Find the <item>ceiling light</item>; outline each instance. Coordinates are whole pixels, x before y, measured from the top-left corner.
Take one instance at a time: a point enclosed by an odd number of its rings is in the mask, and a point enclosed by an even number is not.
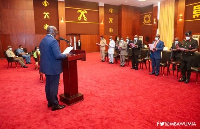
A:
[[[145,0],[137,0],[140,1],[147,1]]]

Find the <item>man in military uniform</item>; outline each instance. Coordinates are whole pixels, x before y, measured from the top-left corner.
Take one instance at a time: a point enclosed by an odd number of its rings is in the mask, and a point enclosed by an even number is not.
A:
[[[192,32],[190,31],[186,32],[185,35],[186,39],[183,40],[181,45],[179,49],[182,51],[181,56],[181,73],[182,77],[180,78],[179,82],[183,82],[184,81],[185,83],[189,83],[191,72],[191,67],[192,61],[194,58],[194,52],[197,51],[198,47],[198,42],[192,38]],[[187,75],[186,77],[186,73],[187,71]]]
[[[96,43],[96,44],[100,46],[100,47],[101,61],[104,62],[105,62],[105,46],[107,45],[106,42],[106,40],[102,37],[104,36],[100,36],[100,44]]]
[[[181,57],[181,51],[178,49],[176,48],[180,48],[179,47],[181,44],[181,42],[180,42],[178,37],[177,36],[174,40],[173,44],[172,42],[171,53],[171,59],[176,62],[182,60],[180,59]],[[177,65],[173,64],[173,68],[171,69],[175,70],[176,69],[175,66]]]
[[[131,69],[139,70],[138,69],[138,57],[140,53],[140,49],[142,48],[142,41],[138,39],[138,36],[136,35],[135,34],[133,43],[130,43],[129,45],[132,49],[132,68]]]

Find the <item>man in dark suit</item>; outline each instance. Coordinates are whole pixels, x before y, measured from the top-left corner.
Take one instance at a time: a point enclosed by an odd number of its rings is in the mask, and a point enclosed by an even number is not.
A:
[[[160,65],[161,55],[161,51],[163,50],[164,46],[164,42],[160,40],[160,35],[158,34],[156,34],[155,41],[153,42],[154,46],[153,50],[151,50],[150,59],[151,57],[152,63],[152,72],[149,74],[151,75],[155,74],[157,77],[159,74]]]
[[[40,47],[41,56],[40,57],[40,71],[45,74],[46,78],[46,83],[45,88],[46,96],[48,103],[48,107],[52,107],[52,111],[61,109],[65,107],[65,105],[59,105],[58,98],[57,99],[59,81],[60,77],[60,73],[62,72],[62,59],[66,58],[68,56],[66,55],[61,53],[58,42],[57,41],[55,38],[58,32],[55,26],[49,26],[47,29],[47,33],[46,37],[42,40],[39,47]]]
[[[180,61],[181,55],[181,51],[179,50],[178,49],[181,44],[181,42],[179,42],[179,38],[177,36],[174,40],[173,44],[172,42],[171,51],[171,59],[174,61]],[[176,66],[174,63],[172,69],[175,70],[176,69],[175,65]]]
[[[132,68],[131,69],[139,70],[138,69],[138,57],[140,53],[140,49],[142,48],[142,41],[138,39],[138,36],[136,35],[135,34],[133,43],[130,43],[129,45],[132,49]]]

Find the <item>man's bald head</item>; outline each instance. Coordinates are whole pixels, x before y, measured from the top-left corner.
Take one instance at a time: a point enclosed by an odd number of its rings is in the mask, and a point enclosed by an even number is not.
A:
[[[54,36],[55,39],[56,35],[58,32],[55,26],[48,26],[47,29],[47,34],[52,34],[50,35]]]

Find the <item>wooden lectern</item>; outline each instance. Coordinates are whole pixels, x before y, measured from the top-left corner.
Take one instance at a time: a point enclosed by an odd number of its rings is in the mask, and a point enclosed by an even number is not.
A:
[[[84,50],[72,50],[73,55],[72,55],[64,60],[63,61],[63,72],[64,90],[64,94],[61,94],[60,97],[60,101],[61,101],[67,104],[67,105],[71,105],[80,101],[83,100],[83,94],[79,93],[78,92],[78,82],[77,65],[77,60],[81,60],[85,61],[86,59],[86,55]]]

